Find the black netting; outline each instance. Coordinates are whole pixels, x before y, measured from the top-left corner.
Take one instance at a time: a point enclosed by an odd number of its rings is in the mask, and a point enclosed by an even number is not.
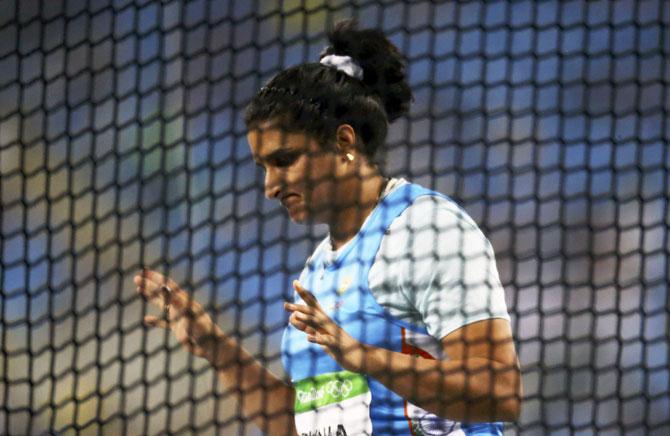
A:
[[[287,319],[282,303],[292,298],[291,284],[327,228],[292,224],[281,206],[263,199],[262,176],[251,159],[243,118],[245,105],[265,82],[283,68],[316,59],[326,43],[324,28],[341,18],[357,17],[362,27],[380,27],[407,57],[409,80],[415,97],[409,114],[391,125],[384,162],[385,174],[404,177],[450,196],[463,206],[493,244],[523,374],[524,396],[519,422],[505,426],[508,434],[670,434],[669,306],[670,226],[670,6],[667,1],[484,2],[372,1],[156,1],[0,0],[0,346],[0,434],[80,433],[119,434],[178,432],[233,434],[258,431],[242,414],[234,392],[222,385],[208,363],[189,354],[164,331],[143,327],[142,314],[154,312],[137,293],[131,279],[143,265],[168,274],[202,304],[224,331],[232,335],[275,374],[283,374],[279,345]]]

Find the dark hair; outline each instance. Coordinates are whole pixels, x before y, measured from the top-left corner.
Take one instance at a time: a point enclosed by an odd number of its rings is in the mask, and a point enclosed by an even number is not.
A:
[[[356,20],[346,20],[337,23],[328,35],[330,45],[322,51],[320,58],[331,54],[351,57],[363,70],[363,79],[354,78],[332,67],[316,63],[308,63],[289,68],[277,74],[254,96],[246,109],[245,120],[247,128],[251,129],[266,121],[276,121],[280,128],[288,132],[300,132],[308,134],[324,145],[334,143],[337,126],[350,123],[362,141],[360,151],[371,159],[385,142],[389,123],[407,113],[412,96],[406,77],[404,61],[400,52],[381,31],[374,29],[358,30]]]

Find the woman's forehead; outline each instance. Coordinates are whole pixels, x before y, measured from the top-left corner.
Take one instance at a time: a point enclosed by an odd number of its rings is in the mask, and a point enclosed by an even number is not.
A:
[[[267,128],[259,127],[249,131],[247,137],[252,152],[257,158],[262,159],[266,156],[283,149],[300,150],[306,150],[311,149],[314,145],[315,141],[305,134],[297,132],[287,132],[276,127],[271,127]]]

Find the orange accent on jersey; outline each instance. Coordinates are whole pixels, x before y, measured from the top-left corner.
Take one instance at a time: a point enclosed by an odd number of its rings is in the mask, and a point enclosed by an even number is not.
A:
[[[434,357],[424,350],[408,343],[406,339],[406,330],[403,326],[401,329],[402,340],[401,341],[401,352],[404,354],[409,354],[415,356],[419,356],[428,359],[435,360]],[[412,419],[409,417],[408,410],[408,402],[404,400],[404,414],[407,420],[411,435],[415,436],[413,429]]]
[[[406,331],[404,327],[400,329],[402,334],[401,349],[402,354],[408,354],[422,357],[428,359],[435,360],[435,358],[426,351],[420,348],[408,343],[406,339]]]
[[[408,414],[408,410],[407,406],[408,402],[406,401],[404,401],[404,414],[407,420],[411,435],[414,436],[415,436],[414,433],[413,428],[412,421]]]

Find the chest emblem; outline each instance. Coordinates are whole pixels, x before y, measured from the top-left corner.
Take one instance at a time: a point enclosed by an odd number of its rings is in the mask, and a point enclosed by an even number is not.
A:
[[[337,290],[338,295],[342,295],[347,292],[352,283],[352,279],[349,277],[345,277],[347,278],[344,278]]]
[[[346,293],[349,289],[353,281],[350,277],[345,277],[340,283],[336,291],[339,297]],[[338,309],[342,307],[344,303],[344,301],[340,299],[336,299],[334,302],[328,305],[327,310],[332,311]]]

